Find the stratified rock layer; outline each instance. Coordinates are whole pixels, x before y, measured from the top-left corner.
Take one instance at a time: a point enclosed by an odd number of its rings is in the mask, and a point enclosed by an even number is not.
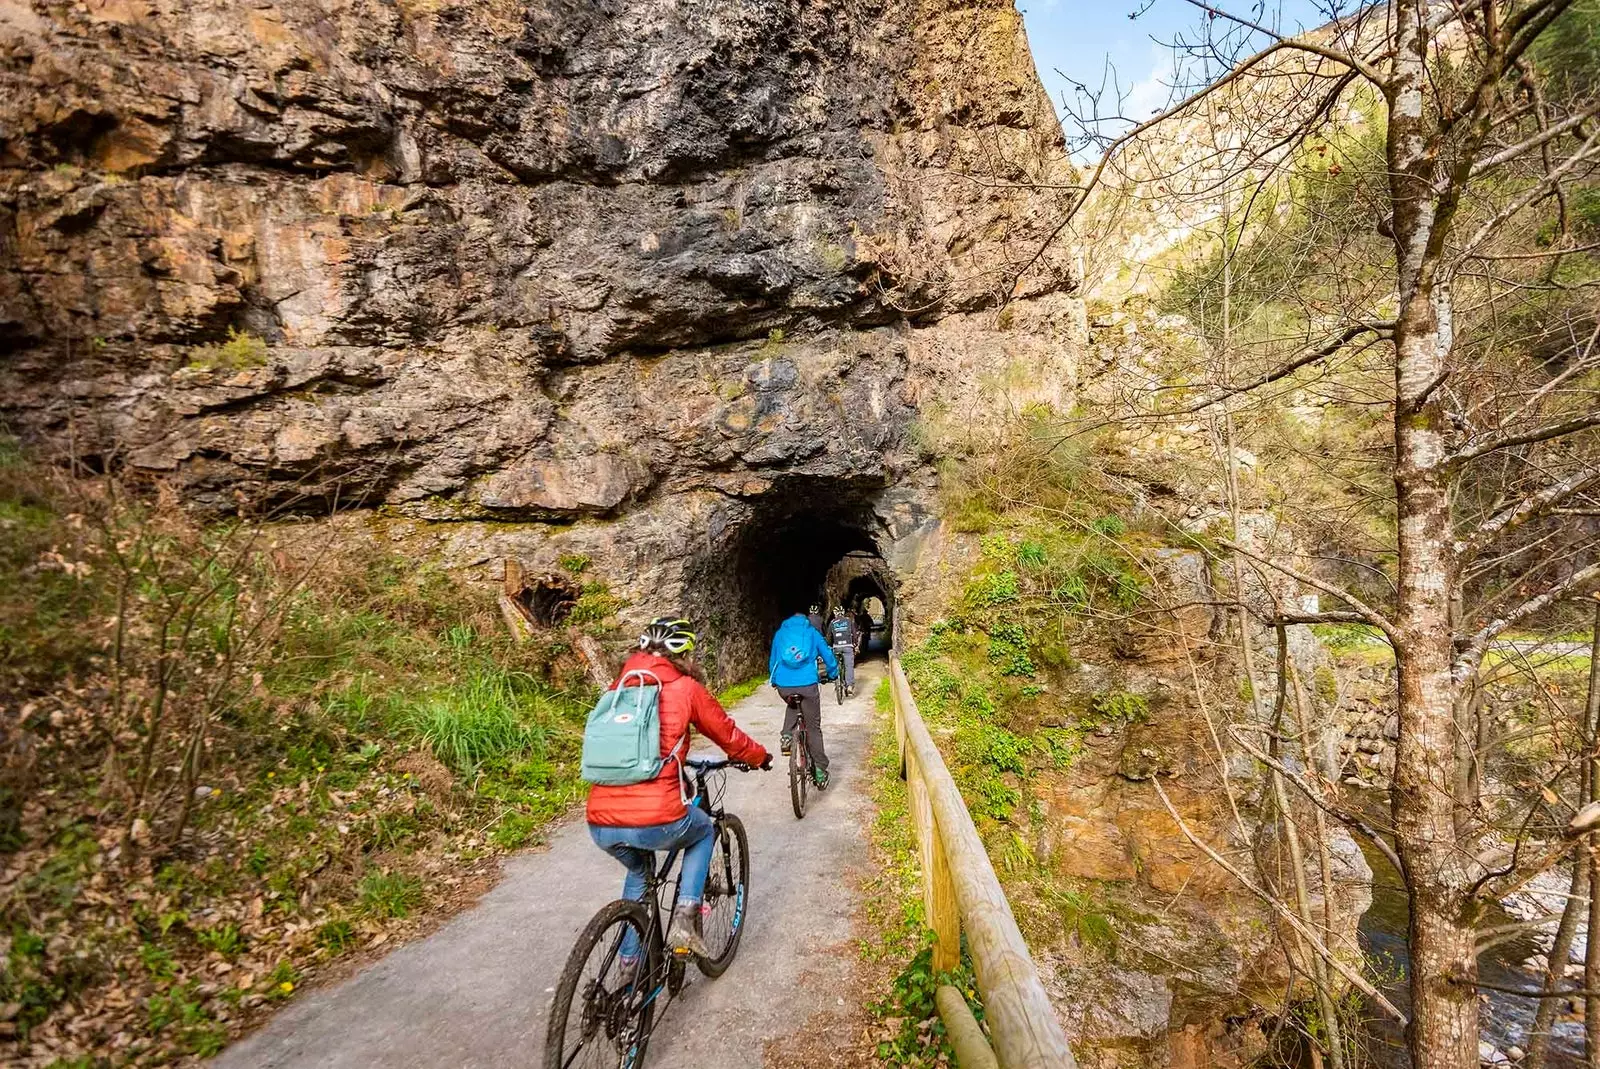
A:
[[[60,437],[70,423],[76,448],[171,476],[204,504],[252,491],[414,505],[421,515],[550,517],[613,513],[657,487],[770,468],[895,478],[906,381],[918,373],[905,325],[995,306],[1004,295],[1059,292],[1068,280],[1044,245],[1053,195],[974,184],[974,173],[1025,183],[1056,169],[1057,137],[1009,3],[590,2],[124,2],[25,5],[9,0],[0,9],[0,130],[1,330],[14,353],[2,370],[8,419],[31,435]],[[246,360],[222,346],[235,330],[269,343]],[[985,361],[1004,352],[993,331],[977,344]]]

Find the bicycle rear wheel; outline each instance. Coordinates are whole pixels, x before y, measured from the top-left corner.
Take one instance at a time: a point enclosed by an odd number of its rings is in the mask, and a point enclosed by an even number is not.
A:
[[[707,977],[719,977],[733,962],[743,932],[749,892],[749,863],[747,834],[741,820],[736,815],[726,814],[718,823],[710,872],[703,901],[702,934],[709,954],[696,959],[697,966]]]
[[[845,698],[845,684],[842,669],[835,681],[836,685],[836,703],[842,705]]]
[[[643,904],[619,899],[606,905],[590,920],[573,947],[556,990],[547,1027],[544,1069],[640,1069],[649,1040],[655,1008],[654,988],[659,968],[656,948],[648,938],[649,916]],[[630,934],[638,950],[630,963],[621,956],[623,941]]]
[[[802,819],[805,815],[809,773],[806,751],[807,737],[802,730],[796,733],[792,741],[789,770],[792,807],[797,819]]]

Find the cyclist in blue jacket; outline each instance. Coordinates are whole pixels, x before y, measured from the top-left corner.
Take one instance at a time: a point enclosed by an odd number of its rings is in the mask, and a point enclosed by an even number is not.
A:
[[[839,670],[839,664],[822,633],[810,623],[805,615],[796,613],[780,625],[773,639],[769,664],[770,682],[786,700],[793,694],[800,697],[799,715],[804,717],[810,761],[815,784],[820,791],[828,784],[828,759],[825,752],[820,721],[821,705],[817,661],[820,657],[826,665],[828,681],[835,678]],[[787,711],[780,738],[782,753],[789,754],[798,711],[791,705]]]

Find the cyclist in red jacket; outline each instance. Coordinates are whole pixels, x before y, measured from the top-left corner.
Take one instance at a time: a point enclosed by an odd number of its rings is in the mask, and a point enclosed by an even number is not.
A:
[[[668,759],[655,779],[625,786],[592,785],[586,809],[592,841],[627,867],[623,897],[640,900],[657,851],[683,850],[680,897],[664,940],[673,954],[706,954],[701,934],[701,902],[713,851],[713,821],[700,807],[685,804],[680,784],[681,759],[689,753],[689,728],[696,728],[736,761],[770,771],[771,754],[736,725],[704,685],[704,677],[692,655],[698,637],[685,620],[662,616],[651,623],[639,638],[639,649],[626,662],[613,689],[632,671],[650,672],[662,682],[659,711],[662,757]],[[637,947],[622,947],[624,958],[637,953]]]

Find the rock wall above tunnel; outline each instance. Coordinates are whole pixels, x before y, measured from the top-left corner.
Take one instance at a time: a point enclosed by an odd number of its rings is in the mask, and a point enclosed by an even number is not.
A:
[[[1070,168],[1011,0],[400,0],[98,0],[76,5],[0,0],[0,422],[29,439],[159,479],[190,503],[221,510],[249,498],[312,512],[364,506],[454,526],[440,540],[462,562],[513,552],[536,566],[573,549],[630,602],[625,620],[669,603],[711,612],[758,587],[785,601],[760,532],[773,523],[844,522],[909,577],[924,565],[935,487],[921,452],[922,420],[974,422],[1017,402],[1008,368],[1031,368],[1027,389],[1060,394],[1083,331],[1067,250],[1049,246]],[[725,628],[742,635],[777,611],[766,604]]]
[[[0,3],[0,408],[11,426],[161,475],[203,503],[231,501],[239,491],[405,505],[417,515],[607,515],[690,470],[725,472],[838,453],[835,421],[813,420],[811,445],[750,439],[795,429],[761,398],[822,367],[841,379],[813,393],[805,412],[861,401],[849,358],[1017,296],[1057,294],[1072,287],[1063,252],[1040,254],[1063,194],[1029,186],[1065,168],[1058,135],[1009,0],[109,0],[73,5]],[[907,343],[897,374],[878,366],[864,396],[851,421],[887,427],[890,443],[907,422],[896,415],[920,398],[906,363],[939,347]],[[698,429],[705,418],[734,429],[731,448],[707,447]],[[613,440],[642,402],[655,409],[619,451]],[[980,363],[1005,345],[998,334],[976,344]]]

